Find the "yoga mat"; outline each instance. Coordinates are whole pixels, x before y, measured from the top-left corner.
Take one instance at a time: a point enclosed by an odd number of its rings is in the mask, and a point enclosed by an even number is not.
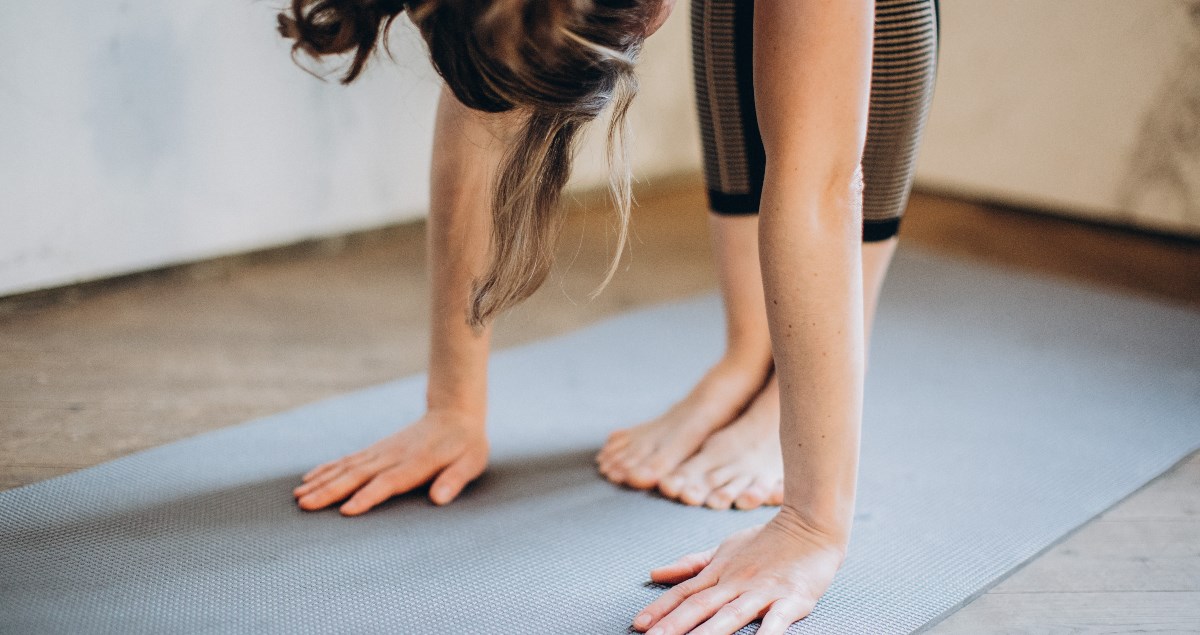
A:
[[[298,511],[289,492],[310,466],[358,449],[422,413],[424,377],[412,377],[185,440],[0,495],[0,633],[624,633],[635,613],[663,590],[647,582],[647,570],[769,517],[773,513],[699,510],[610,485],[595,473],[591,458],[610,430],[656,415],[685,393],[719,354],[723,341],[719,301],[708,296],[623,315],[562,337],[499,353],[493,357],[490,425],[495,453],[491,470],[456,503],[436,509],[420,493],[397,498],[361,518]],[[811,616],[793,627],[791,633],[903,633],[924,627],[978,594],[1016,567],[1200,446],[1200,313],[1154,302],[926,254],[904,246],[885,285],[867,383],[858,508],[847,562]]]

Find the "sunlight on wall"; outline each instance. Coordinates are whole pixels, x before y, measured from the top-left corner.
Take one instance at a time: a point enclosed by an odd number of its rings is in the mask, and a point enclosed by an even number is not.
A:
[[[954,0],[943,2],[942,46],[938,83],[918,175],[925,185],[1021,205],[1047,208],[1078,216],[1200,236],[1200,0],[1057,0],[1045,3],[1039,0]]]

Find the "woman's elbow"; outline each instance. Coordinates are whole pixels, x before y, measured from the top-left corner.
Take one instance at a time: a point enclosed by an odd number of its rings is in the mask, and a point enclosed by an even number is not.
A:
[[[818,167],[811,164],[793,169],[780,166],[773,170],[768,161],[763,190],[763,199],[760,213],[764,221],[776,216],[786,215],[796,221],[811,223],[817,228],[827,228],[834,232],[861,231],[862,219],[863,173],[860,161],[830,162]]]

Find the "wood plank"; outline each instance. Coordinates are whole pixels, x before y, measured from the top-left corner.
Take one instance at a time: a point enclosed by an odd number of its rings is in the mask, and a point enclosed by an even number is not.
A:
[[[1200,633],[1200,591],[1180,591],[1176,592],[1138,592],[1030,593],[986,594],[978,599],[965,610],[960,611],[926,632],[935,635],[983,635],[997,633],[1031,635],[1131,633]]]
[[[1174,469],[1152,483],[1146,488],[1135,493],[1120,505],[1104,514],[1103,519],[1109,521],[1126,520],[1130,521],[1145,520],[1200,520],[1200,452],[1196,452]],[[1200,544],[1200,537],[1195,541]]]
[[[1200,520],[1185,520],[1095,521],[1085,526],[1067,540],[1053,548],[992,589],[990,593],[1167,591],[1200,590]]]
[[[21,485],[175,440],[423,370],[427,346],[428,295],[423,223],[416,223],[340,238],[181,267],[17,299],[0,299],[0,490]],[[1197,543],[1192,530],[1200,520],[1200,454],[1104,515],[935,628],[938,633],[1198,631]],[[498,349],[569,331],[608,315],[713,289],[715,283],[708,242],[703,184],[693,175],[640,188],[631,247],[613,284],[594,302],[586,298],[600,279],[609,255],[609,214],[601,197],[585,194],[570,212],[555,271],[542,291],[498,323],[494,340]],[[1200,307],[1200,244],[1117,231],[918,193],[902,226],[902,241],[934,251],[1112,287]]]
[[[14,488],[31,483],[52,478],[73,472],[88,466],[84,465],[27,465],[10,463],[0,467],[0,491]]]
[[[1147,234],[991,205],[978,204],[928,193],[915,192],[901,228],[901,239],[933,248],[941,252],[997,264],[1035,270],[1043,274],[1096,284],[1192,306],[1200,306],[1200,242],[1185,238]]]

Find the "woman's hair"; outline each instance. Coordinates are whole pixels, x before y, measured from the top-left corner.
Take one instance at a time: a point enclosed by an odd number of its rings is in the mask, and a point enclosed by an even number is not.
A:
[[[492,113],[518,111],[521,123],[502,160],[493,185],[491,255],[489,266],[473,287],[467,320],[477,328],[501,311],[529,297],[548,277],[563,219],[558,200],[571,172],[571,165],[583,127],[611,104],[614,110],[608,132],[609,185],[619,215],[617,251],[597,294],[615,273],[626,242],[631,205],[631,175],[626,154],[627,112],[638,86],[632,69],[647,27],[661,0],[291,0],[290,10],[279,15],[280,34],[295,40],[293,55],[302,52],[312,57],[353,52],[342,83],[349,83],[359,76],[380,39],[385,49],[388,29],[405,10],[427,43],[433,65],[459,100],[469,108]]]

